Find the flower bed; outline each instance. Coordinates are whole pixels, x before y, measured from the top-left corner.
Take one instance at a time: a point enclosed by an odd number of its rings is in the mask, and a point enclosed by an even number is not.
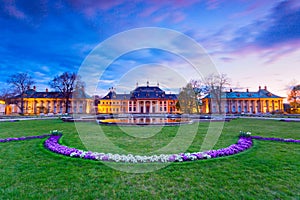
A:
[[[27,140],[36,139],[40,139],[45,138],[51,136],[50,134],[44,134],[46,135],[31,136],[23,137],[15,138],[17,137],[13,138],[0,139],[0,143],[8,142],[13,141],[18,141]]]
[[[291,139],[275,138],[267,138],[259,136],[251,136],[252,139],[260,140],[273,141],[285,142],[292,143],[300,143],[300,140]]]
[[[293,143],[300,143],[300,140],[291,139],[273,138],[266,138],[259,136],[249,136],[252,134],[249,132],[241,132],[238,140],[236,144],[233,144],[225,148],[215,150],[211,150],[203,152],[186,153],[172,154],[165,154],[146,156],[127,154],[129,155],[125,155],[106,153],[101,153],[81,150],[73,148],[59,144],[59,140],[62,136],[62,131],[53,130],[55,131],[50,131],[51,134],[13,138],[0,139],[0,142],[20,141],[24,140],[39,139],[49,137],[44,143],[44,147],[52,152],[66,156],[85,159],[92,160],[105,161],[116,162],[135,163],[158,162],[181,162],[214,158],[223,157],[233,155],[244,151],[252,147],[253,143],[252,140],[255,139],[260,140],[275,141]]]
[[[108,154],[95,152],[79,150],[75,148],[71,148],[60,144],[58,142],[61,136],[62,135],[52,135],[45,141],[44,146],[51,151],[63,155],[73,157],[86,159],[93,160],[105,161],[120,162],[139,163],[152,162],[177,162],[199,160],[221,157],[226,156],[233,155],[238,153],[244,151],[252,146],[252,142],[251,138],[247,137],[240,137],[237,143],[225,148],[216,150],[212,150],[204,152],[185,153],[175,154],[166,154],[146,156],[127,154],[129,155],[125,155],[106,153]]]

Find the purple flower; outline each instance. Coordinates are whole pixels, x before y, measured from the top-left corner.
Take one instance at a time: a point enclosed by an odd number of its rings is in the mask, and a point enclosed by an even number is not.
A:
[[[294,143],[300,143],[300,140],[291,139],[275,138],[266,138],[259,136],[250,136],[250,134],[242,135],[239,138],[236,144],[233,144],[225,148],[220,149],[216,150],[211,150],[204,152],[185,153],[166,155],[154,155],[149,157],[145,156],[124,155],[112,154],[107,154],[80,150],[59,144],[58,142],[62,135],[63,134],[47,134],[43,135],[22,137],[16,138],[17,137],[12,138],[0,139],[0,142],[20,141],[27,140],[35,139],[48,138],[44,143],[44,147],[48,149],[53,152],[63,155],[78,158],[93,160],[109,161],[122,162],[160,162],[187,161],[200,160],[204,159],[222,157],[236,154],[244,151],[252,147],[253,143],[252,141],[253,139],[270,141],[274,141]]]

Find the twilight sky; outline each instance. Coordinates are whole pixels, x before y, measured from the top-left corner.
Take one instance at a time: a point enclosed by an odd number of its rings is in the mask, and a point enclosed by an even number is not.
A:
[[[89,92],[104,95],[109,87],[114,86],[120,92],[129,92],[135,87],[136,81],[142,86],[148,80],[153,86],[159,82],[161,87],[168,91],[177,92],[188,80],[200,78],[193,70],[191,64],[172,51],[167,51],[153,48],[139,49],[133,49],[113,60],[109,66],[101,66],[104,58],[95,58],[91,52],[96,52],[100,45],[116,34],[136,28],[151,27],[158,27],[173,30],[185,35],[196,41],[202,48],[215,67],[218,72],[227,74],[231,81],[231,87],[243,91],[247,88],[251,91],[256,91],[259,85],[268,87],[271,92],[281,96],[286,96],[286,86],[293,80],[300,82],[300,0],[281,1],[277,0],[227,0],[176,0],[172,1],[158,0],[145,1],[139,0],[130,1],[122,0],[92,0],[88,1],[72,0],[0,0],[0,83],[4,88],[7,77],[16,72],[27,72],[34,78],[38,90],[43,91],[53,77],[66,71],[77,72],[88,59],[95,59],[88,72],[91,76],[83,77],[99,89],[88,88]],[[134,33],[126,42],[115,40],[113,47],[101,51],[110,52],[117,51],[123,46],[130,46],[132,39],[144,41],[145,37]],[[182,52],[193,50],[186,48],[184,40],[176,40],[176,46],[182,47]],[[156,43],[161,43],[154,35],[146,34],[149,39]],[[96,72],[103,71],[100,78]]]

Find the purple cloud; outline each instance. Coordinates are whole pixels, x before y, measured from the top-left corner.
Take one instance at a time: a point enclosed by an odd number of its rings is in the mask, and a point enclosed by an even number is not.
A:
[[[0,3],[0,15],[7,17],[13,18],[19,20],[23,20],[30,23],[35,23],[37,22],[47,14],[48,4],[47,0],[42,0],[30,1],[30,3],[27,1],[21,0],[17,1],[11,0],[3,0],[1,5]]]
[[[269,63],[275,61],[280,57],[288,54],[300,48],[300,5],[299,1],[289,0],[280,2],[274,6],[270,13],[265,18],[255,21],[232,32],[231,38],[226,40],[222,31],[220,31],[213,35],[216,41],[223,38],[225,40],[217,42],[223,50],[213,52],[217,54],[235,54],[241,56],[254,52],[259,53],[266,62]],[[245,12],[250,12],[258,5],[253,5],[248,7]],[[239,15],[243,13],[238,13]]]
[[[84,1],[78,0],[67,0],[68,4],[73,8],[80,11],[81,12],[87,17],[90,18],[97,16],[96,15],[102,11],[106,11],[111,9],[124,3],[122,0],[101,1],[95,0]]]
[[[241,28],[236,32],[236,36],[232,42],[231,40],[231,44],[235,46],[245,47],[250,46],[255,46],[259,48],[268,49],[278,45],[286,44],[300,40],[300,7],[293,3],[295,1],[283,1],[274,7],[271,14],[264,20],[257,21],[247,26]]]
[[[208,9],[212,10],[218,8],[223,1],[224,0],[208,0],[206,1],[207,7]]]

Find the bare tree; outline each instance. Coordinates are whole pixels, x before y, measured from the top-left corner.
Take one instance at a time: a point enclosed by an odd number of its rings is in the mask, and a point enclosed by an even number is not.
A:
[[[177,108],[181,108],[179,109],[184,113],[193,113],[194,108],[197,107],[196,100],[195,102],[196,96],[196,95],[194,91],[191,83],[189,83],[184,87],[182,88],[180,92],[178,97],[178,101]]]
[[[0,99],[5,100],[5,101],[14,96],[15,94],[10,88],[6,87],[5,87],[1,89],[0,94]]]
[[[288,93],[288,97],[287,99],[290,103],[290,105],[294,108],[292,109],[297,109],[300,105],[300,86],[299,84],[297,85],[291,86]]]
[[[226,74],[210,74],[209,76],[205,77],[204,83],[208,86],[210,95],[212,100],[216,102],[217,109],[219,114],[222,114],[224,109],[223,108],[222,103],[222,99],[226,99],[224,91],[225,87],[230,85],[230,81]]]
[[[186,86],[182,88],[179,94],[178,99],[177,108],[181,110],[182,112],[187,113],[192,113],[197,112],[195,113],[200,113],[201,109],[200,110],[201,102],[201,98],[205,92],[206,88],[201,80],[196,80],[192,79]]]
[[[14,94],[18,95],[18,97],[19,101],[13,102],[14,103],[20,108],[21,114],[24,114],[24,96],[27,89],[31,87],[35,82],[36,81],[33,81],[32,77],[26,73],[19,73],[12,75],[8,78],[7,82],[11,87],[12,92],[9,94]]]
[[[53,77],[55,78],[49,82],[50,87],[56,90],[57,91],[61,92],[61,93],[64,98],[65,102],[65,113],[68,113],[69,109],[70,99],[72,97],[72,93],[75,91],[84,90],[84,84],[80,81],[80,77],[75,73],[68,72],[64,72],[63,74]]]
[[[201,109],[200,108],[202,104],[202,98],[209,92],[208,87],[203,83],[205,82],[201,80],[197,80],[193,79],[190,81],[191,87],[192,85],[193,90],[195,93],[195,100],[197,113],[201,113]]]

